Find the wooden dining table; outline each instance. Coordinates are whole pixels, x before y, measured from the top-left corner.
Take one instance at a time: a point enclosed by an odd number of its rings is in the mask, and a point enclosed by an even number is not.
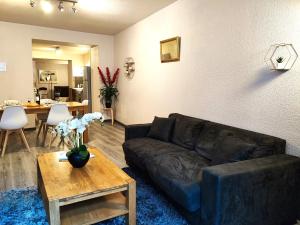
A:
[[[23,106],[26,113],[27,114],[44,114],[49,112],[51,107],[51,104],[43,104],[39,105],[29,106],[31,104],[26,104],[26,102]],[[64,102],[68,107],[69,111],[75,116],[78,112],[79,113],[82,115],[86,113],[88,113],[88,105],[83,105],[82,103],[76,102]],[[83,142],[86,143],[89,141],[88,129],[85,130],[83,137]],[[4,109],[2,108],[0,108],[0,118],[2,114]]]

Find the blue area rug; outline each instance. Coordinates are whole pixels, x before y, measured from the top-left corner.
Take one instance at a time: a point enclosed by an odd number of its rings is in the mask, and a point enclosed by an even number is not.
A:
[[[155,189],[151,185],[148,181],[138,174],[130,169],[125,169],[125,172],[137,181],[137,225],[188,225],[187,221],[184,219],[166,198]],[[0,193],[0,225],[44,225],[48,224],[43,204],[41,197],[38,193],[36,188],[28,188],[24,189],[18,189]],[[125,220],[122,216],[99,223],[99,225],[125,225]]]

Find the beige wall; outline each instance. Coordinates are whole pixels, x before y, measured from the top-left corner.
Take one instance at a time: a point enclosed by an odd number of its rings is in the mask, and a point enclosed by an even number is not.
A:
[[[133,57],[136,63],[136,71],[133,80],[128,80],[122,75],[119,81],[120,94],[117,112],[117,119],[126,124],[147,122],[152,121],[154,115],[166,116],[171,112],[177,112],[235,126],[277,136],[287,140],[288,152],[300,156],[300,64],[298,59],[293,69],[283,74],[270,71],[265,65],[264,57],[271,44],[284,42],[293,43],[300,54],[300,2],[296,0],[270,0],[266,1],[254,0],[180,0],[115,36],[115,67],[120,67],[124,72],[123,65],[125,57]],[[181,35],[182,41],[181,61],[172,63],[160,64],[159,41]]]
[[[0,102],[6,99],[16,99],[24,101],[33,98],[33,79],[32,56],[32,39],[41,39],[55,41],[77,43],[77,44],[98,45],[100,49],[99,56],[99,65],[104,66],[113,66],[113,37],[108,35],[100,35],[57,29],[48,28],[18,24],[4,22],[0,22],[0,62],[7,62],[7,72],[0,72]],[[100,80],[95,72],[92,78],[93,88],[93,92],[98,93],[100,86]],[[99,99],[95,98],[93,100],[94,110],[100,110],[100,104]],[[92,68],[92,70],[96,70],[96,68]]]

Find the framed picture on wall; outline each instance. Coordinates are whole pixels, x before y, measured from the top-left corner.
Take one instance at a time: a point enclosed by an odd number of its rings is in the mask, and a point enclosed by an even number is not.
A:
[[[160,42],[160,49],[161,61],[162,63],[175,61],[179,61],[180,59],[180,44],[181,38],[179,37],[174,37]]]
[[[38,71],[39,73],[39,83],[56,83],[58,82],[57,73],[55,70],[40,70]]]

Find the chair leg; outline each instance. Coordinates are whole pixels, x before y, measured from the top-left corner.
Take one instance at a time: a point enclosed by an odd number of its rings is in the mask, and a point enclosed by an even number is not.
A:
[[[4,156],[7,144],[9,133],[9,131],[4,131],[7,133],[5,135],[3,147],[1,157],[3,157]]]
[[[26,147],[29,152],[31,152],[30,148],[27,141],[23,131],[23,129],[20,129],[19,131],[24,144],[25,144]]]
[[[0,151],[1,153],[1,149],[3,145],[3,141],[4,131],[0,131],[1,132],[0,139]]]
[[[47,124],[45,127],[43,138],[43,144],[42,144],[45,148],[45,144],[48,130],[49,126]]]
[[[42,129],[44,125],[44,123],[42,120],[41,122],[38,130],[37,137],[38,138]]]
[[[56,140],[57,136],[57,133],[55,136],[51,133],[49,145],[49,149],[51,149],[51,147],[52,143]],[[54,136],[54,137],[53,138],[53,136]]]
[[[43,135],[45,135],[46,130],[47,132],[46,127],[47,127],[46,123],[43,123]]]

